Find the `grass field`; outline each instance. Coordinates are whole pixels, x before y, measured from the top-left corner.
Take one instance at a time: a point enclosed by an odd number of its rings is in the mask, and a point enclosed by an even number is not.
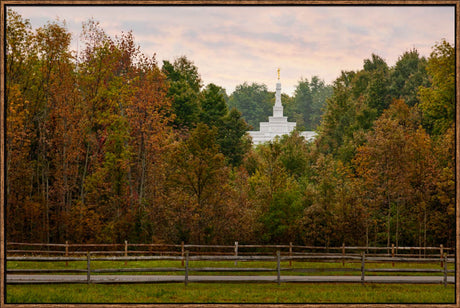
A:
[[[186,287],[180,283],[163,283],[159,284],[120,284],[116,285],[82,284],[47,285],[7,285],[7,303],[416,303],[455,303],[455,285],[442,286],[444,285],[373,284],[362,285],[358,284],[296,283],[283,283],[279,286],[275,284],[245,283],[210,284],[206,283],[191,283]],[[91,263],[91,269],[114,268],[132,268],[181,267],[181,261],[130,261],[126,263],[122,261],[95,261]],[[86,261],[71,262],[66,266],[65,262],[27,262],[7,261],[7,269],[86,269]],[[276,262],[238,262],[237,266],[231,261],[194,261],[188,264],[192,267],[229,267],[276,268]],[[291,268],[360,268],[361,263],[351,263],[293,262]],[[394,268],[428,268],[441,269],[440,263],[395,263]],[[357,272],[331,272],[299,273],[286,272],[282,275],[331,275],[335,274],[346,275],[361,275]],[[365,268],[392,268],[392,263],[367,263]],[[223,273],[193,273],[193,275],[222,275]],[[282,262],[281,268],[290,268],[288,262]],[[240,273],[238,274],[265,275],[269,273],[254,273]],[[395,273],[365,273],[376,275],[390,274],[395,275]],[[449,264],[448,269],[454,269],[454,264]],[[183,275],[183,272],[169,273]],[[412,275],[429,275],[416,273]]]
[[[7,303],[455,303],[455,289],[453,285],[445,287],[441,285],[417,285],[367,284],[363,286],[358,284],[329,284],[317,283],[313,284],[295,283],[283,283],[279,286],[275,284],[244,284],[236,283],[222,284],[192,283],[186,287],[182,284],[154,284],[86,285],[82,284],[68,285],[8,285],[6,289],[7,293]]]

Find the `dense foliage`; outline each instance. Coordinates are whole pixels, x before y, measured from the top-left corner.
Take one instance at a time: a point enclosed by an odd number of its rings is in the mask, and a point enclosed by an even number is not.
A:
[[[13,11],[8,11],[6,35],[7,47],[6,77],[7,117],[7,240],[33,242],[153,242],[212,244],[245,243],[293,243],[327,246],[346,244],[355,245],[453,245],[455,241],[455,95],[454,48],[445,41],[436,44],[427,60],[414,50],[404,53],[392,68],[376,54],[365,60],[361,70],[344,72],[329,86],[316,77],[300,80],[293,96],[283,95],[286,114],[303,130],[318,130],[318,137],[312,142],[307,142],[296,132],[254,148],[245,132],[271,115],[275,95],[264,85],[243,83],[229,96],[222,87],[214,84],[203,85],[198,68],[184,56],[158,64],[155,58],[143,55],[130,32],[111,39],[95,21],[84,22],[82,41],[83,51],[78,54],[70,48],[71,36],[64,23],[51,22],[33,31],[29,22]]]

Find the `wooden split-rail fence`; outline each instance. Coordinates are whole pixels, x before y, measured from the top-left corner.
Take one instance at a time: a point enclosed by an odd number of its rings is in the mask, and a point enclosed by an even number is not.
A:
[[[7,242],[7,255],[63,255],[67,257],[73,255],[84,255],[89,252],[94,255],[122,255],[126,257],[129,255],[181,255],[183,258],[186,250],[192,255],[230,255],[234,256],[245,255],[259,255],[274,254],[278,249],[282,255],[287,255],[291,256],[308,253],[312,255],[316,254],[321,255],[359,255],[363,251],[369,256],[413,257],[424,258],[438,256],[442,258],[446,253],[449,257],[454,255],[454,249],[441,245],[437,247],[397,247],[393,244],[389,247],[378,247],[348,246],[344,245],[337,247],[303,246],[295,245],[291,242],[287,245],[243,245],[236,242],[232,245],[210,245],[180,244],[143,244],[129,243],[126,241],[122,244],[84,244],[70,243],[67,241],[61,244],[45,243],[27,243]]]
[[[265,282],[270,281],[279,283],[284,282],[310,282],[307,276],[295,276],[285,275],[281,279],[281,272],[285,274],[289,272],[300,273],[330,272],[334,274],[325,278],[320,282],[347,282],[364,283],[368,281],[375,282],[375,276],[366,276],[366,273],[392,273],[398,275],[402,273],[421,274],[440,274],[442,279],[437,279],[433,276],[422,280],[417,276],[405,276],[403,280],[395,276],[385,280],[380,280],[381,283],[443,283],[445,287],[449,283],[454,283],[454,279],[448,279],[449,275],[456,271],[448,269],[448,263],[453,263],[455,259],[444,256],[442,268],[367,268],[365,264],[376,263],[401,262],[406,263],[429,263],[438,262],[437,258],[428,258],[420,259],[416,258],[386,257],[367,257],[363,251],[359,257],[353,256],[288,256],[281,256],[280,250],[276,252],[276,256],[190,256],[189,251],[185,251],[185,267],[116,268],[102,268],[96,269],[92,267],[93,262],[108,261],[179,261],[184,259],[178,256],[96,257],[92,257],[89,251],[85,257],[7,257],[7,261],[26,262],[61,262],[86,261],[86,269],[11,269],[7,269],[7,283],[110,283],[153,282],[178,282],[183,281],[187,286],[192,272],[199,273],[207,272],[220,273],[251,273],[255,275],[251,282]],[[267,267],[190,267],[190,261],[235,261],[246,262],[250,261],[274,262],[277,266]],[[360,267],[344,267],[340,268],[320,267],[281,267],[281,261],[319,262],[331,262],[344,261],[360,265]],[[109,276],[99,280],[97,275],[104,274],[148,273],[157,275],[165,272],[169,274],[159,279],[140,275],[135,279],[121,275],[114,280]],[[74,279],[59,280],[54,276],[47,276],[43,279],[34,279],[32,274],[75,274],[79,275],[69,276]],[[219,276],[211,280],[204,280],[208,282],[230,282],[248,281],[247,276],[237,276],[233,279],[227,279]],[[257,276],[262,272],[269,272],[276,273],[276,278],[270,279],[266,276]],[[342,276],[336,272],[359,272],[361,275]],[[12,275],[27,274],[28,278],[15,281]],[[169,273],[181,272],[183,276],[175,276]],[[81,274],[86,274],[86,280],[81,280]],[[338,279],[337,277],[347,277],[347,279]]]
[[[26,262],[63,262],[86,261],[86,269],[7,269],[7,274],[68,274],[73,273],[86,274],[86,281],[81,281],[81,276],[73,282],[104,283],[98,276],[102,274],[151,273],[168,273],[170,281],[183,281],[187,286],[191,273],[201,273],[206,272],[255,274],[253,281],[267,281],[267,276],[257,276],[264,272],[275,274],[274,282],[303,281],[309,280],[292,280],[294,273],[304,273],[327,272],[333,273],[331,278],[320,280],[324,282],[338,282],[337,278],[345,272],[351,275],[346,282],[361,282],[372,281],[377,273],[400,275],[405,272],[411,275],[437,275],[442,278],[422,282],[415,276],[406,276],[404,280],[386,280],[381,282],[418,283],[453,283],[452,275],[455,271],[447,268],[449,263],[454,263],[453,249],[442,247],[394,247],[351,247],[343,245],[339,247],[322,247],[286,245],[238,245],[237,241],[234,246],[198,245],[130,244],[126,242],[123,244],[55,244],[7,243],[7,261]],[[93,268],[94,261],[124,261],[125,265],[131,261],[167,261],[181,261],[181,267],[119,268]],[[234,262],[235,267],[190,267],[190,261],[229,261]],[[318,267],[291,267],[293,262],[317,262],[342,263],[342,268]],[[440,268],[394,268],[395,263],[431,263],[440,263]],[[238,262],[248,261],[275,262],[272,267],[237,267]],[[392,264],[391,268],[368,267],[369,263]],[[55,247],[64,248],[63,250],[25,249],[25,247]],[[135,280],[146,282],[165,282],[160,279],[150,280],[143,276],[146,279]],[[44,283],[67,283],[70,281],[60,281],[55,279]],[[356,267],[345,267],[345,263],[360,264]],[[15,283],[37,283],[37,280],[29,280]],[[108,250],[119,246],[124,246],[124,250]],[[281,267],[281,261],[289,263],[289,267]],[[58,253],[64,256],[56,257],[49,256]],[[23,249],[10,249],[21,245]],[[219,251],[208,251],[218,247]],[[130,246],[143,249],[129,249]],[[122,278],[118,283],[127,282]],[[115,283],[109,279],[105,283]],[[181,276],[173,273],[180,272]],[[372,273],[370,277],[365,273]],[[106,250],[100,250],[102,246]],[[196,251],[190,251],[191,247]]]

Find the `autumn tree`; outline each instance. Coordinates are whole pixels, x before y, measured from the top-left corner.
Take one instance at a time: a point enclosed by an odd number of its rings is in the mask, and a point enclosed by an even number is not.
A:
[[[150,240],[152,235],[156,233],[156,225],[158,222],[154,214],[162,208],[165,196],[164,189],[166,178],[164,169],[168,168],[166,160],[167,147],[174,136],[171,127],[173,116],[171,102],[167,97],[167,88],[166,77],[160,70],[154,57],[149,58],[142,55],[134,66],[135,75],[131,82],[133,88],[130,97],[127,102],[126,115],[130,128],[130,146],[133,148],[128,177],[131,197],[134,202],[133,206],[136,210],[133,214],[134,224],[137,226],[131,237],[145,241]]]
[[[32,44],[32,34],[30,22],[11,10],[7,11],[6,42],[6,54],[7,52],[5,81],[6,87],[6,97],[8,104],[6,111],[7,122],[6,131],[6,147],[7,151],[6,166],[8,175],[6,186],[6,193],[8,201],[7,212],[7,240],[16,239],[24,240],[30,238],[37,241],[42,240],[39,232],[32,232],[42,225],[41,217],[42,206],[34,197],[33,179],[34,169],[34,162],[30,160],[33,136],[34,132],[32,122],[33,117],[28,89],[32,81],[31,66],[33,51],[29,48]]]
[[[404,128],[397,120],[390,117],[383,117],[374,124],[375,132],[369,133],[367,143],[358,149],[358,153],[355,159],[356,162],[358,175],[363,177],[369,191],[373,191],[373,204],[370,205],[375,218],[379,220],[378,225],[386,227],[386,242],[388,248],[390,246],[392,238],[392,230],[396,229],[396,244],[398,244],[399,219],[399,215],[404,196],[409,192],[408,182],[405,177],[406,173],[407,162],[405,154],[405,148],[406,136]],[[396,212],[396,226],[392,229],[392,224],[393,212]],[[376,234],[381,231],[375,231]],[[386,221],[384,218],[386,214]]]
[[[51,224],[54,229],[52,233],[56,237],[50,241],[63,241],[69,238],[71,231],[69,224],[69,217],[74,199],[78,195],[79,167],[80,160],[79,156],[82,143],[82,137],[80,123],[82,115],[80,94],[75,89],[76,80],[74,55],[69,49],[71,36],[66,29],[57,24],[49,24],[48,27],[37,29],[37,38],[40,54],[46,55],[46,66],[49,76],[49,81],[46,87],[48,105],[44,108],[45,114],[49,119],[42,119],[45,124],[44,131],[48,135],[44,137],[48,146],[42,149],[48,153],[40,157],[47,160],[48,164],[42,164],[48,168],[45,172],[50,178],[46,180],[49,187],[49,202],[52,209]],[[48,79],[44,76],[43,81]]]
[[[11,126],[17,120],[29,122],[16,128],[23,132],[21,144],[25,145],[16,156],[29,161],[29,168],[34,171],[24,178],[30,180],[28,196],[36,205],[39,210],[34,219],[40,219],[39,226],[33,234],[45,242],[60,240],[67,232],[65,214],[69,211],[69,207],[73,186],[77,178],[75,164],[75,148],[70,144],[69,139],[78,135],[76,124],[78,116],[74,106],[78,99],[78,93],[72,90],[75,80],[73,58],[70,49],[70,34],[63,23],[51,22],[31,33],[29,21],[23,21],[20,16],[12,11],[8,11],[8,29],[7,94],[11,99]],[[14,162],[10,160],[10,192],[15,184],[14,177],[22,171],[14,169]],[[14,205],[13,201],[11,209],[17,206],[34,207],[26,203]],[[10,138],[9,150],[14,150],[14,142]],[[18,192],[23,191],[18,187],[14,187]],[[18,118],[18,112],[23,114]]]
[[[174,188],[172,204],[176,209],[177,216],[176,226],[179,239],[188,242],[192,241],[198,243],[210,243],[218,239],[218,235],[223,236],[220,232],[222,221],[216,218],[225,214],[225,202],[228,198],[227,184],[229,171],[225,164],[225,160],[223,154],[219,152],[219,148],[216,142],[217,130],[209,128],[206,124],[200,123],[191,131],[189,137],[179,142],[171,157],[170,165],[173,170],[169,177],[169,181]]]
[[[369,193],[373,194],[370,210],[376,219],[382,218],[383,213],[388,218],[380,224],[386,226],[387,246],[394,240],[396,245],[401,244],[401,238],[406,245],[426,245],[426,238],[428,215],[427,208],[430,204],[438,174],[437,164],[433,154],[433,149],[430,137],[420,125],[420,120],[416,107],[409,108],[403,101],[395,101],[385,113],[376,121],[373,132],[369,132],[366,144],[360,147],[355,161],[358,173],[364,180]]]
[[[428,204],[428,225],[426,229],[426,239],[429,244],[436,244],[440,242],[447,246],[454,246],[456,239],[456,230],[455,226],[456,220],[455,215],[456,193],[457,195],[455,177],[456,177],[455,166],[455,126],[453,125],[433,142],[433,149],[432,154],[436,160],[436,171],[438,175],[434,182],[434,192]]]
[[[316,77],[300,81],[294,96],[282,95],[286,112],[306,128],[314,128],[324,105],[316,140],[307,143],[296,131],[254,148],[246,133],[249,128],[245,118],[254,128],[271,113],[275,95],[263,85],[248,82],[238,86],[229,98],[222,87],[211,83],[204,88],[197,67],[186,56],[163,62],[161,69],[155,58],[143,55],[131,31],[111,38],[95,20],[85,21],[80,39],[82,50],[79,54],[71,49],[71,36],[64,21],[55,21],[32,30],[30,23],[9,8],[7,12],[5,93],[6,97],[7,241],[42,242],[119,243],[124,241],[215,244],[252,243],[293,243],[324,246],[357,245],[454,245],[456,240],[455,225],[456,184],[455,179],[455,66],[453,46],[444,41],[436,44],[429,59],[425,60],[415,49],[404,53],[392,68],[380,56],[372,55],[358,71],[344,72],[333,82],[332,90]]]

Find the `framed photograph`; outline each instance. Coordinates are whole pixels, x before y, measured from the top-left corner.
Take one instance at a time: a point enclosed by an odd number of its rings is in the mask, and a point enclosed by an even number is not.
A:
[[[40,1],[2,0],[1,143],[2,167],[1,184],[1,307],[45,306],[93,307],[155,306],[212,307],[328,307],[374,305],[397,307],[422,304],[427,307],[457,307],[460,301],[458,290],[459,241],[458,172],[459,1],[143,1]]]

